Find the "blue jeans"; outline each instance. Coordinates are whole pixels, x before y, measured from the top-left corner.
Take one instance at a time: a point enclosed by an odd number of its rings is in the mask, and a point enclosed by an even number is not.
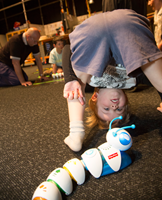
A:
[[[0,63],[0,87],[7,86],[12,86],[21,85],[21,84],[13,68],[12,68],[1,62]],[[24,71],[22,69],[22,71],[25,81],[28,81],[28,77]]]

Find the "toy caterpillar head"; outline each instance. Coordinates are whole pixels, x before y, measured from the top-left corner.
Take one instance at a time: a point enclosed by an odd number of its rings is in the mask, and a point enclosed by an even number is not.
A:
[[[132,139],[130,135],[125,129],[131,128],[134,129],[135,127],[135,126],[133,123],[131,126],[127,126],[120,128],[115,128],[111,129],[111,126],[113,122],[114,121],[118,119],[122,119],[122,116],[120,116],[118,117],[113,119],[110,123],[109,127],[109,131],[107,132],[106,139],[109,144],[115,148],[121,150],[121,151],[125,151],[131,147],[132,143]]]

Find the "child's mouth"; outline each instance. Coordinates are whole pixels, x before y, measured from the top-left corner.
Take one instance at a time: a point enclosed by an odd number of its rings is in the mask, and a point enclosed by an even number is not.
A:
[[[118,103],[119,100],[117,99],[112,99],[111,101],[114,103]]]

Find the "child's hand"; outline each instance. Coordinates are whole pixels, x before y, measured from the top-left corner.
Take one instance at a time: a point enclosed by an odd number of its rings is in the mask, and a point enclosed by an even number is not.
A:
[[[80,83],[78,81],[74,80],[75,81],[71,81],[65,84],[63,94],[64,98],[67,98],[71,100],[76,99],[78,99],[82,106],[83,104],[84,106],[84,103],[82,91]]]
[[[159,107],[157,107],[157,110],[161,112],[162,112],[162,102],[161,102]]]
[[[41,76],[40,78],[41,80],[48,81],[49,79],[49,78],[45,76]]]
[[[28,81],[21,83],[22,86],[31,86],[32,84],[32,82]]]

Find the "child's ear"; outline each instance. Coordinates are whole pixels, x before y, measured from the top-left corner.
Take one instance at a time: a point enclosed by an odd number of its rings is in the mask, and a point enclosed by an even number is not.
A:
[[[91,98],[93,100],[91,101],[96,101],[98,96],[98,93],[96,92],[95,91]]]
[[[54,49],[56,46],[54,43],[53,45]]]

